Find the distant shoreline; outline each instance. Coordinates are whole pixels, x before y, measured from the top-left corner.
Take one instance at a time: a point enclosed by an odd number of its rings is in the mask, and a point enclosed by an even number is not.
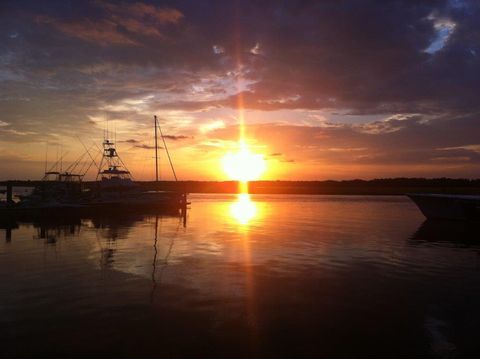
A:
[[[444,193],[467,194],[480,194],[480,179],[475,180],[461,179],[380,179],[374,180],[330,181],[253,181],[249,183],[249,193],[254,194],[300,194],[345,195],[403,195],[407,193]],[[239,186],[237,181],[181,181],[177,182],[168,181],[159,183],[159,189],[170,190],[184,190],[190,193],[237,193]],[[139,182],[147,189],[156,189],[155,182]]]
[[[253,181],[249,183],[249,193],[254,194],[299,194],[346,195],[403,195],[407,193],[441,193],[464,194],[480,194],[480,179],[461,179],[439,178],[434,179],[416,178],[388,178],[384,179],[332,181],[334,180],[316,181]],[[234,181],[161,181],[157,184],[153,181],[139,181],[138,183],[147,190],[169,190],[184,191],[188,193],[227,193],[234,194],[238,192],[238,182]],[[12,181],[23,186],[36,186],[40,181],[18,181]],[[85,186],[94,186],[96,182],[86,181]],[[7,181],[0,181],[0,186],[4,186]]]

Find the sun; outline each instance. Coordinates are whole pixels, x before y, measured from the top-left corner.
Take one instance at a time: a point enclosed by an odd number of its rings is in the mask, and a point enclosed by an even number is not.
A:
[[[228,152],[222,159],[222,166],[225,172],[229,177],[230,179],[245,182],[259,179],[265,170],[266,168],[266,163],[263,155],[252,153],[244,144],[237,153]]]

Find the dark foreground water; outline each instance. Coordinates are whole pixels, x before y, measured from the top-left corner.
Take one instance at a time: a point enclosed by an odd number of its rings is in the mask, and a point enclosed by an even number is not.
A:
[[[3,223],[3,227],[19,226],[9,231],[0,228],[0,358],[40,357],[59,358],[110,357],[115,358],[208,357],[437,358],[474,358],[480,356],[480,232],[477,225],[443,222],[426,222],[414,205],[403,197],[297,196],[263,196],[238,199],[233,196],[191,196],[192,203],[185,226],[180,218],[140,214],[111,217],[77,218],[37,223]]]

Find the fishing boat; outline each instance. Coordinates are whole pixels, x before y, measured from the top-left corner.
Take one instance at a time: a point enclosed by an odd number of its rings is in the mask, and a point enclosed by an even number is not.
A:
[[[31,194],[19,197],[19,201],[15,202],[12,196],[12,186],[6,188],[7,199],[0,207],[0,213],[15,214],[36,211],[61,212],[65,210],[82,212],[96,210],[121,211],[139,209],[154,209],[185,212],[187,204],[187,193],[177,191],[147,191],[138,183],[134,181],[132,175],[119,155],[114,141],[104,135],[102,154],[99,166],[87,148],[83,155],[63,172],[50,170],[45,172],[43,179],[33,190]],[[175,179],[177,179],[168,149],[156,116],[154,116],[155,134],[155,162],[156,184],[159,185],[158,168],[158,149],[157,128],[160,129],[162,138]],[[86,152],[90,157],[92,161],[86,171],[78,173],[71,171],[77,168]],[[95,183],[83,183],[83,178],[93,164],[98,168]]]
[[[118,206],[128,206],[129,208],[142,207],[162,207],[183,208],[186,204],[186,194],[182,192],[170,191],[146,191],[137,183],[133,180],[133,176],[124,163],[117,151],[114,141],[107,138],[103,142],[103,146],[102,159],[99,166],[95,184],[91,191],[90,197],[87,201],[88,206],[93,207],[99,207],[118,208]],[[155,136],[156,142],[155,149],[156,183],[158,183],[158,168],[157,131],[155,131]],[[155,128],[159,125],[155,116]],[[167,148],[164,142],[165,150]],[[173,170],[173,164],[171,166]]]
[[[480,196],[476,195],[464,195],[442,194],[406,194],[416,204],[427,219],[438,219],[461,220],[471,221],[474,220],[480,220]]]

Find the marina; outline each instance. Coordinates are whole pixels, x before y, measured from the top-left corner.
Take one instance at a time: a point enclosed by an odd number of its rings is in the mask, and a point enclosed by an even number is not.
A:
[[[45,173],[43,179],[35,184],[31,193],[19,196],[17,201],[14,200],[13,191],[14,187],[31,187],[33,183],[25,181],[7,181],[0,184],[5,186],[5,200],[0,203],[0,214],[7,216],[14,216],[25,213],[31,214],[35,212],[42,212],[43,216],[46,210],[50,215],[56,215],[64,211],[73,211],[83,213],[90,211],[111,211],[112,214],[122,210],[138,210],[153,209],[185,213],[188,205],[187,192],[152,190],[146,191],[134,181],[131,173],[127,168],[117,151],[115,142],[109,139],[107,130],[102,144],[100,164],[96,163],[89,150],[85,146],[85,152],[63,172],[59,171],[62,167],[59,158],[47,172],[47,163],[45,163]],[[157,129],[160,125],[154,115],[155,163],[156,184],[159,185],[158,166],[158,156]],[[96,182],[90,182],[88,186],[83,183],[83,179],[92,166],[97,168]],[[82,160],[88,154],[91,160],[84,172],[76,172]],[[163,143],[175,180],[177,179],[174,167],[165,141],[162,134]]]
[[[121,0],[56,1],[6,0],[0,6],[0,359],[171,358],[480,359],[480,0],[208,1]]]

